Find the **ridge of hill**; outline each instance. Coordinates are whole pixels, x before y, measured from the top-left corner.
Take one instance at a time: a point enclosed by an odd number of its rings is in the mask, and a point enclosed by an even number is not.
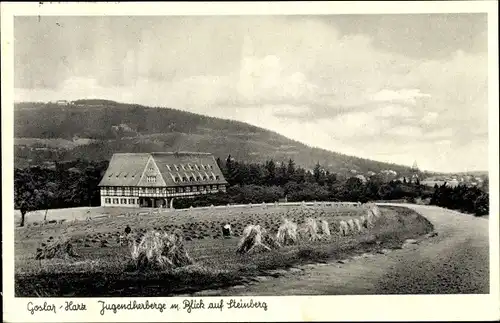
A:
[[[241,122],[211,117],[165,107],[148,107],[136,104],[126,104],[113,101],[94,99],[46,103],[21,102],[15,104],[14,115],[14,133],[16,149],[16,164],[38,164],[50,161],[75,159],[100,160],[109,160],[113,153],[125,152],[178,151],[194,151],[211,152],[217,157],[225,159],[229,154],[236,159],[251,162],[263,162],[271,158],[279,162],[293,159],[297,164],[310,169],[318,162],[326,169],[339,173],[366,173],[371,171],[377,173],[383,170],[392,170],[400,174],[408,174],[412,171],[410,167],[360,158],[309,146],[285,137],[269,130]]]

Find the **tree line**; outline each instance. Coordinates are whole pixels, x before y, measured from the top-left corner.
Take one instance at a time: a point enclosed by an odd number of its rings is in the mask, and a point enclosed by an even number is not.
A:
[[[380,175],[371,176],[365,181],[357,177],[342,176],[324,169],[318,162],[311,171],[296,165],[292,158],[286,162],[278,163],[271,159],[264,163],[247,163],[228,156],[225,160],[217,159],[217,162],[229,184],[227,192],[200,196],[195,198],[174,200],[174,207],[179,208],[202,206],[249,203],[268,203],[285,200],[290,202],[311,201],[340,201],[363,202],[382,200],[399,200],[404,199],[410,202],[427,199],[431,204],[479,215],[489,214],[489,196],[487,190],[476,187],[459,186],[452,188],[446,185],[430,187],[421,184],[417,179],[389,180]],[[24,216],[28,211],[62,208],[101,205],[98,185],[108,166],[107,160],[98,162],[78,159],[74,161],[57,163],[54,169],[38,167],[16,168],[14,172],[14,198],[15,208],[21,211],[22,216],[21,225],[24,225]]]

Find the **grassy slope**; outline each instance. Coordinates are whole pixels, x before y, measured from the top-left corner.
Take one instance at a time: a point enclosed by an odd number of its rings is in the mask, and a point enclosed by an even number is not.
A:
[[[127,272],[127,250],[117,245],[101,248],[98,243],[85,247],[83,242],[76,242],[76,250],[83,258],[73,262],[54,260],[36,261],[31,258],[37,245],[53,232],[57,232],[56,227],[42,232],[33,228],[16,230],[16,297],[39,296],[65,296],[72,297],[98,296],[107,297],[130,296],[167,296],[198,291],[204,289],[220,288],[251,281],[253,277],[266,274],[270,270],[290,267],[306,263],[321,262],[343,258],[349,255],[386,248],[398,248],[406,238],[415,238],[432,230],[432,224],[416,213],[404,208],[382,207],[384,216],[377,221],[374,228],[368,232],[347,237],[341,237],[334,233],[330,240],[287,247],[275,251],[250,255],[239,255],[234,252],[239,238],[225,239],[199,236],[186,243],[187,249],[196,262],[194,266],[183,268],[167,273],[141,273]],[[91,228],[99,228],[99,232],[87,232],[91,229],[81,222],[80,228],[67,228],[66,232],[77,240],[84,233],[97,241],[115,233],[118,225],[123,226],[125,221],[133,221],[136,230],[149,226],[153,223],[154,218],[133,220],[129,218],[101,220],[107,221]],[[166,224],[168,220],[155,226],[171,229],[176,225],[184,225],[185,229],[192,223],[200,223],[198,230],[184,231],[187,236],[210,230],[210,225],[203,226],[211,221],[206,216],[202,218],[195,214],[177,215],[178,224]],[[260,223],[266,225],[266,217],[270,228],[277,224],[279,211],[270,214],[269,211],[253,212],[257,214],[253,218]],[[321,216],[331,223],[357,213],[332,214],[327,212]],[[217,221],[221,221],[242,216],[243,215],[233,212],[220,215]],[[250,217],[243,214],[244,219],[250,220]]]
[[[83,106],[63,107],[46,104],[20,103],[16,105],[14,114],[15,124],[15,138],[43,138],[61,142],[61,148],[68,148],[70,144],[60,139],[72,140],[74,136],[85,138],[99,139],[99,141],[85,145],[80,142],[72,144],[74,148],[63,153],[65,159],[85,158],[93,160],[108,160],[113,152],[140,152],[182,150],[211,152],[218,157],[225,158],[229,154],[239,160],[262,162],[270,158],[280,161],[292,158],[300,165],[312,168],[318,161],[326,167],[339,172],[355,169],[362,172],[392,169],[400,173],[409,171],[409,167],[373,161],[349,156],[321,149],[313,148],[287,138],[271,131],[240,122],[213,118],[168,108],[149,108],[141,106],[109,102],[104,102],[102,107],[89,106],[94,102],[82,101]],[[18,151],[17,164],[22,165],[29,157],[26,151]],[[118,133],[111,126],[126,124],[129,129]],[[35,139],[24,139],[17,143],[28,143],[36,141]]]

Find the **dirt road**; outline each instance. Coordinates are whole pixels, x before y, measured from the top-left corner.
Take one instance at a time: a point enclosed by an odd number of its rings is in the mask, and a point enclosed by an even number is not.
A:
[[[349,260],[342,264],[337,262],[329,264],[310,266],[298,274],[288,274],[280,278],[270,279],[242,288],[219,291],[218,295],[350,295],[383,294],[480,294],[489,292],[489,259],[488,236],[488,220],[458,213],[454,211],[434,207],[414,205],[403,205],[414,209],[432,222],[438,235],[429,238],[407,248],[392,251],[387,254],[378,254]]]

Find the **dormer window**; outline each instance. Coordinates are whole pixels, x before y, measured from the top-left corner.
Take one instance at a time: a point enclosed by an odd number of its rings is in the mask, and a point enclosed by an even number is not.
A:
[[[203,170],[205,170],[205,166],[202,164],[201,166]]]
[[[170,170],[171,172],[171,169],[169,165],[166,165],[166,166],[169,172]]]
[[[156,176],[147,176],[147,182],[150,183],[156,183]]]
[[[199,168],[197,164],[194,165],[194,166],[196,170],[199,170]]]

